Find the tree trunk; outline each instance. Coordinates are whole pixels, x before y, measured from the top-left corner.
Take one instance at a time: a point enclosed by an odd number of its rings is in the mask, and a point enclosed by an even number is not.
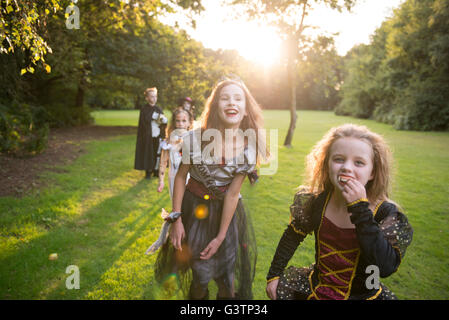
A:
[[[82,79],[78,84],[77,94],[76,95],[75,106],[76,108],[80,108],[83,107],[84,103],[84,97],[85,91]]]
[[[76,108],[80,108],[84,107],[84,102],[85,94],[88,84],[88,76],[91,69],[89,61],[88,49],[86,47],[84,50],[84,58],[85,62],[81,65],[80,73],[80,77],[78,83],[77,93],[75,99],[75,106]]]
[[[295,56],[296,52],[291,49],[298,47],[295,45],[296,41],[292,41],[295,43],[291,44],[294,48],[290,48],[289,60],[287,65],[288,69],[288,74],[290,90],[290,123],[286,138],[285,137],[284,146],[291,148],[292,146],[292,141],[294,133],[296,126],[297,117],[296,110],[296,73],[297,69]]]
[[[290,99],[290,123],[286,138],[285,137],[284,146],[285,146],[290,148],[292,145],[292,141],[294,133],[296,126],[297,117],[296,110],[296,81],[292,81],[290,86],[291,86],[290,90],[291,94]],[[296,76],[294,75],[289,76],[294,79],[290,79],[293,80],[296,78]],[[296,72],[290,72],[294,74]]]
[[[303,5],[302,10],[301,20],[296,32],[290,36],[290,40],[288,44],[288,68],[290,91],[290,123],[286,138],[285,137],[284,146],[291,148],[292,146],[292,141],[294,133],[296,126],[297,117],[296,110],[296,84],[297,62],[299,45],[303,30],[304,30],[304,20],[307,11],[308,1],[306,0],[301,4]]]

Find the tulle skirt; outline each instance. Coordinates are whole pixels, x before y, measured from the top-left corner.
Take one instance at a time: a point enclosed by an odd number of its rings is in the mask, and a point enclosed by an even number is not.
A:
[[[217,235],[220,227],[223,205],[223,200],[215,199],[205,199],[197,196],[186,189],[182,204],[182,220],[186,234],[182,247],[182,251],[175,250],[169,240],[162,247],[157,257],[155,269],[155,276],[161,291],[159,298],[170,299],[176,291],[178,296],[181,291],[183,298],[190,299],[189,292],[192,287],[200,287],[206,289],[210,280],[215,280],[231,292],[235,292],[237,299],[252,299],[252,283],[254,279],[257,254],[254,231],[249,216],[244,207],[242,200],[240,199],[224,240],[216,253],[209,260],[200,260],[200,254]]]

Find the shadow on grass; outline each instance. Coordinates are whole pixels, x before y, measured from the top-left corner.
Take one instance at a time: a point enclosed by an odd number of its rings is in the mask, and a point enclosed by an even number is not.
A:
[[[133,200],[138,198],[140,193],[149,189],[148,181],[141,180],[134,186],[121,193],[106,199],[97,205],[90,208],[79,216],[50,229],[47,233],[30,241],[15,253],[0,261],[2,273],[1,277],[2,287],[7,290],[1,294],[3,299],[83,299],[101,280],[102,274],[106,272],[122,254],[127,249],[141,237],[154,219],[158,216],[161,207],[168,202],[168,193],[162,194],[156,198],[154,203],[149,204],[150,208],[137,210]],[[77,265],[80,270],[81,289],[77,290],[67,290],[65,286],[66,279],[69,275],[64,272],[69,265]],[[53,261],[48,260],[48,255],[53,252],[58,253],[58,259]],[[113,212],[107,208],[114,208]]]

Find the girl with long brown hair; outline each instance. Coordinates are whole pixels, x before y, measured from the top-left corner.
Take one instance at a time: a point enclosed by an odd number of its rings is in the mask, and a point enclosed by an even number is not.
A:
[[[201,119],[201,128],[192,131],[184,138],[183,153],[183,161],[175,178],[172,211],[167,219],[172,223],[170,230],[170,241],[165,244],[159,254],[156,269],[156,277],[160,282],[167,278],[167,274],[174,274],[189,299],[207,299],[209,295],[208,284],[213,278],[218,286],[217,298],[230,299],[236,298],[245,299],[252,299],[252,282],[254,278],[256,255],[255,237],[248,214],[243,205],[240,192],[245,177],[255,170],[259,158],[267,154],[265,143],[257,133],[263,126],[262,111],[242,81],[232,80],[223,80],[216,85],[207,101]],[[213,142],[206,145],[203,143],[213,137]],[[186,186],[186,175],[190,173],[190,178]]]

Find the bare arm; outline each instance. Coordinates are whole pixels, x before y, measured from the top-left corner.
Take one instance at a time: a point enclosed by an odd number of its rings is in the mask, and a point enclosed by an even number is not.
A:
[[[167,166],[169,158],[169,150],[164,150],[164,148],[161,152],[159,170],[159,181],[158,192],[161,192],[164,186],[165,171],[166,171]]]
[[[227,231],[232,219],[236,209],[238,203],[241,187],[246,176],[238,173],[233,179],[229,188],[225,195],[222,216],[219,231],[217,235],[200,254],[200,258],[206,260],[213,256],[216,252],[226,236]]]
[[[217,236],[219,240],[223,241],[226,235],[227,231],[236,209],[239,198],[241,187],[243,183],[245,176],[241,174],[237,174],[234,178],[225,196],[224,201],[222,217],[219,232]]]
[[[185,191],[187,175],[189,171],[190,165],[185,164],[181,164],[175,177],[172,204],[172,211],[177,212],[181,211],[182,202]],[[173,224],[170,233],[170,238],[174,247],[179,250],[181,250],[181,242],[185,235],[184,227],[182,223],[182,217],[179,217]]]
[[[190,167],[190,165],[181,163],[181,164],[176,175],[174,180],[172,206],[172,211],[177,211],[177,212],[181,211],[181,207],[184,194],[186,186],[187,175],[189,171]]]

